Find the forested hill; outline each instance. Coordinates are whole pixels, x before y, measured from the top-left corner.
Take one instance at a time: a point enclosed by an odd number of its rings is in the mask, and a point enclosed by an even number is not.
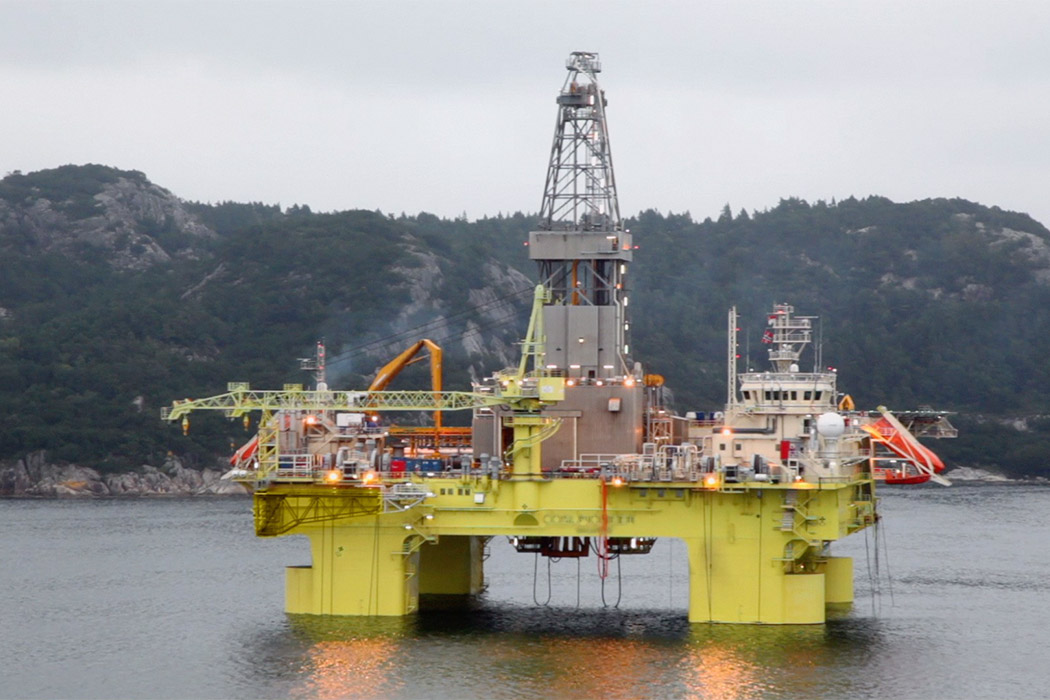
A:
[[[321,336],[328,342],[335,387],[362,387],[377,367],[419,337],[430,337],[446,348],[446,386],[465,389],[471,376],[497,369],[515,357],[535,273],[522,244],[536,218],[519,213],[472,222],[364,211],[315,214],[306,207],[245,203],[186,203],[137,172],[90,165],[8,176],[0,181],[0,460],[46,447],[55,457],[114,471],[162,461],[167,451],[209,460],[245,438],[242,428],[218,419],[196,421],[188,438],[158,420],[157,409],[175,398],[220,393],[231,379],[268,387],[309,380],[297,367]],[[1028,216],[948,198],[901,204],[872,197],[816,204],[790,199],[765,212],[732,214],[728,207],[715,220],[646,211],[627,222],[639,246],[630,278],[633,354],[673,387],[678,410],[716,410],[725,399],[726,312],[734,304],[740,312],[742,364],[762,369],[764,318],[773,302],[791,302],[799,314],[820,316],[824,363],[838,368],[841,385],[864,407],[914,408],[924,404],[954,410],[963,437],[935,445],[953,463],[1050,476],[1049,370],[1044,358],[1050,346],[1050,232]],[[423,388],[425,372],[413,366],[400,385]]]
[[[113,471],[163,463],[167,451],[209,462],[246,438],[243,428],[215,416],[196,418],[188,438],[159,420],[159,408],[177,398],[221,394],[229,381],[247,381],[260,388],[279,388],[286,382],[310,383],[296,359],[312,356],[317,339],[327,341],[332,386],[365,387],[377,368],[420,337],[430,337],[446,349],[446,386],[468,386],[471,375],[515,360],[522,315],[533,291],[530,279],[496,258],[505,249],[494,241],[514,239],[519,250],[531,221],[520,215],[475,223],[443,222],[429,215],[396,219],[370,210],[315,215],[306,207],[227,203],[212,205],[184,203],[139,173],[91,165],[8,176],[0,182],[0,460],[47,448],[52,457]],[[426,373],[414,366],[401,379],[406,387]]]

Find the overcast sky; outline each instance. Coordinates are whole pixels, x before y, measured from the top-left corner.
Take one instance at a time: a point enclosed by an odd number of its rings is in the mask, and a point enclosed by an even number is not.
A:
[[[0,174],[91,162],[140,171],[185,200],[306,204],[317,210],[366,209],[476,218],[501,212],[538,211],[567,55],[574,50],[599,51],[620,203],[625,216],[648,208],[716,217],[722,206],[762,210],[791,195],[812,201],[878,194],[900,202],[933,197],[959,197],[1028,213],[1050,225],[1050,2],[804,2],[571,2],[431,1],[425,2],[60,2],[0,0]]]

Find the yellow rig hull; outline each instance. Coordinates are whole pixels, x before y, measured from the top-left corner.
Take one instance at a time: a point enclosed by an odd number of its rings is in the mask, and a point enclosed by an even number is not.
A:
[[[487,477],[419,478],[414,483],[425,496],[415,505],[390,505],[380,489],[356,485],[274,484],[255,492],[255,523],[258,536],[306,535],[311,541],[312,564],[287,569],[286,611],[320,615],[401,616],[416,612],[420,594],[469,595],[480,592],[483,584],[482,551],[485,537],[652,537],[681,539],[687,546],[690,573],[689,620],[695,622],[782,624],[823,624],[827,605],[853,602],[852,561],[829,556],[827,544],[876,522],[873,482],[869,479],[819,484],[720,484],[704,488],[695,483],[640,483],[611,486],[594,479],[491,479]]]

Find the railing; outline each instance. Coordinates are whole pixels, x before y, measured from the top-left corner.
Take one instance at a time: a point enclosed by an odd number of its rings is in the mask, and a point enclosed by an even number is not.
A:
[[[860,467],[852,458],[843,458],[842,473],[828,475],[811,456],[800,455],[789,464],[760,462],[753,464],[722,464],[719,459],[702,453],[697,446],[686,443],[682,445],[648,445],[645,453],[632,455],[593,453],[583,454],[577,459],[563,461],[556,469],[545,472],[544,477],[558,479],[602,479],[627,483],[692,483],[706,488],[733,489],[745,484],[835,484],[848,483],[864,476]],[[371,469],[365,453],[355,451],[344,455],[340,463],[334,463],[324,455],[300,453],[284,453],[277,456],[278,468],[267,473],[249,470],[236,475],[236,479],[248,481],[314,483],[332,485],[356,485],[395,489],[391,494],[412,498],[429,491],[423,479],[432,478],[457,479],[467,477],[504,478],[510,474],[508,465],[494,471],[491,467],[443,463],[440,468],[423,470],[407,469]]]
[[[277,468],[273,475],[276,480],[299,481],[314,481],[319,471],[311,454],[277,454]]]
[[[738,380],[742,383],[746,381],[767,383],[778,382],[794,385],[805,383],[814,384],[821,383],[834,384],[837,375],[830,373],[757,372],[738,374]]]

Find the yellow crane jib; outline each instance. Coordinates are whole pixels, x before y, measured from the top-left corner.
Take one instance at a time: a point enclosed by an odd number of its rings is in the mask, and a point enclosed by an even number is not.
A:
[[[538,410],[541,405],[558,401],[564,396],[563,380],[559,377],[539,377],[511,383],[509,391],[490,394],[456,391],[316,391],[254,390],[240,382],[238,388],[208,398],[176,400],[170,407],[162,408],[161,419],[172,421],[180,420],[193,411],[210,410],[222,411],[228,417],[237,418],[253,411],[275,412],[285,410],[314,411],[442,411],[465,410],[489,406],[509,405],[516,410]]]

